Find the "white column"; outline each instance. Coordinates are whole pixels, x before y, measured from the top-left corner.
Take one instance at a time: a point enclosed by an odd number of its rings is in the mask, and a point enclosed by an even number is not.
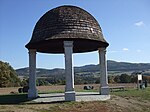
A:
[[[68,101],[75,101],[75,97],[74,84],[74,74],[73,63],[72,59],[73,47],[73,41],[64,41],[64,45],[65,59],[65,74],[66,80],[65,95],[65,100]]]
[[[36,50],[34,49],[29,49],[29,87],[28,94],[28,98],[36,98],[38,95],[36,87]]]
[[[100,67],[100,94],[103,95],[108,95],[109,93],[108,78],[107,73],[107,69],[106,54],[106,48],[99,48],[99,59],[100,63],[99,61]]]

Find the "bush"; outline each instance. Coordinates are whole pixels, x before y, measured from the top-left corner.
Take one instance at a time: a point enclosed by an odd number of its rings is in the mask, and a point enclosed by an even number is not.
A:
[[[19,88],[18,91],[20,93],[27,93],[29,89],[29,86],[24,86],[23,88]]]
[[[23,88],[19,88],[18,91],[20,93],[24,92],[23,91]]]
[[[24,86],[23,89],[23,93],[27,93],[29,89],[29,86]]]
[[[90,90],[95,88],[92,86],[84,86],[84,90]]]

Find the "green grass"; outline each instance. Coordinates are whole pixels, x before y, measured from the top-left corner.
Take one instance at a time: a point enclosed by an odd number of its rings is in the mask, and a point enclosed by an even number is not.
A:
[[[123,91],[111,92],[111,94],[123,97],[129,97],[138,98],[140,100],[149,100],[150,102],[150,87],[148,87],[142,90],[132,89],[128,89],[125,91]]]
[[[0,95],[0,104],[18,104],[28,101],[27,94],[10,94],[6,95]]]

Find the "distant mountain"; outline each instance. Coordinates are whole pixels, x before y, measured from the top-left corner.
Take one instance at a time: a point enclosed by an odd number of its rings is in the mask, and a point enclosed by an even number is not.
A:
[[[107,63],[107,70],[110,71],[117,71],[124,72],[128,71],[126,72],[131,71],[146,71],[150,69],[150,63],[132,63],[122,62],[118,62],[110,60],[108,60]],[[79,67],[75,67],[75,72],[96,72],[100,70],[100,68],[99,64],[97,65],[87,65]]]
[[[46,77],[50,75],[64,74],[64,69],[60,69],[58,68],[50,70],[49,69],[37,68],[36,71],[37,76],[40,77]],[[17,74],[20,76],[28,76],[29,74],[29,68],[28,67],[26,68],[21,68],[16,70]]]
[[[122,62],[118,62],[110,60],[107,61],[108,69],[107,67],[108,71],[117,71],[124,72],[135,71],[133,72],[140,71],[146,71],[150,70],[150,63],[132,63]],[[37,76],[39,77],[43,77],[56,76],[54,77],[59,76],[64,76],[65,71],[63,70],[65,69],[58,69],[60,68],[53,69],[49,70],[51,69],[47,69],[37,68],[36,73],[37,71]],[[89,73],[88,72],[92,73],[99,72],[100,70],[100,66],[98,65],[84,65],[86,66],[76,67],[75,68],[74,67],[75,71],[76,74],[85,72]],[[28,76],[29,72],[29,68],[20,68],[22,69],[17,69],[16,71],[19,76]]]
[[[109,60],[107,61],[108,67],[108,71],[144,71],[150,69],[150,63],[134,63],[122,62],[118,62]]]

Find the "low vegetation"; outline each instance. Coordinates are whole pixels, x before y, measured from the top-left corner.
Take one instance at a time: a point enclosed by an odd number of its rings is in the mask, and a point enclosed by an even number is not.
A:
[[[137,83],[137,74],[133,74],[129,75],[125,73],[124,73],[120,75],[109,75],[108,78],[108,82],[110,83],[114,83],[112,84],[117,83]],[[53,77],[48,77],[46,78],[38,78],[36,82],[37,86],[42,86],[57,85],[55,84],[60,85],[65,85],[65,78],[63,77],[64,78],[55,77],[51,78]],[[99,84],[100,82],[100,77],[96,77],[93,75],[86,76],[85,74],[85,76],[81,76],[75,75],[75,83],[76,85],[83,84]],[[150,82],[150,76],[143,76],[143,80],[149,82]],[[23,79],[22,83],[24,86],[28,84],[28,78],[24,78],[26,79]]]
[[[136,89],[127,89],[127,90],[122,92],[122,91],[113,92],[110,94],[114,95],[117,95],[118,96],[132,98],[136,98],[140,100],[149,100],[150,102],[150,87],[146,87],[148,88],[138,90]]]

